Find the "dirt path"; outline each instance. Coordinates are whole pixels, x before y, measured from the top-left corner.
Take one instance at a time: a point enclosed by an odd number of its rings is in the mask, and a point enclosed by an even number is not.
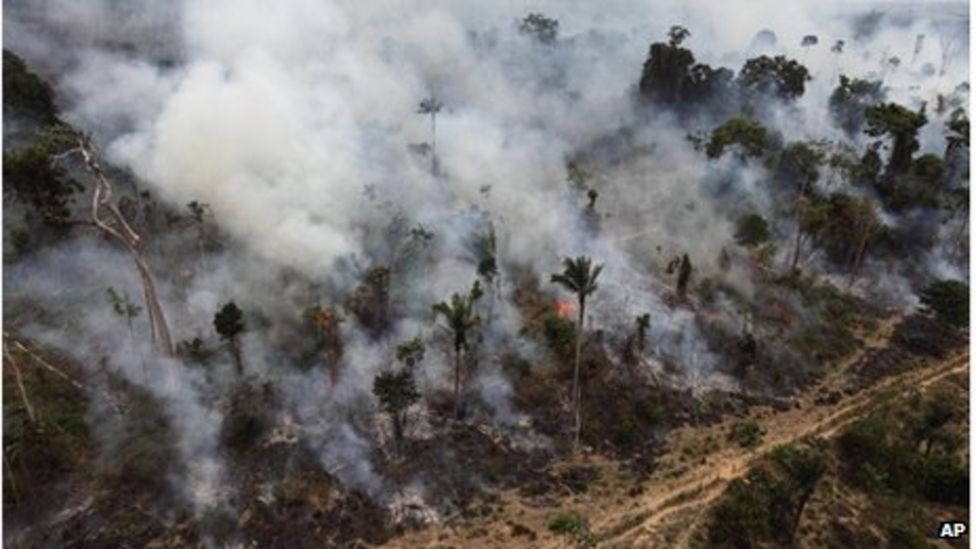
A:
[[[670,546],[686,546],[688,537],[693,529],[686,526],[691,522],[698,523],[700,512],[690,521],[688,516],[683,517],[686,535],[676,540],[665,541],[656,532],[667,520],[677,514],[701,509],[720,496],[730,481],[744,475],[752,465],[777,446],[810,437],[831,437],[844,427],[861,417],[876,405],[875,397],[884,392],[893,391],[898,395],[917,390],[923,390],[932,384],[949,376],[967,370],[969,359],[968,352],[963,351],[944,361],[882,380],[871,388],[843,399],[832,406],[804,407],[773,415],[768,421],[760,421],[767,433],[762,444],[753,452],[730,449],[716,455],[702,466],[693,468],[666,486],[653,486],[648,488],[652,495],[640,502],[638,510],[630,512],[624,518],[614,518],[610,512],[604,520],[595,524],[596,538],[602,547],[645,547],[666,544]]]
[[[861,347],[853,356],[832,366],[820,381],[794,398],[792,408],[780,412],[767,407],[752,408],[746,417],[728,418],[720,423],[703,427],[687,426],[671,432],[667,453],[663,455],[653,475],[642,483],[642,496],[628,497],[625,493],[634,486],[631,477],[595,456],[580,456],[575,460],[599,467],[603,477],[589,494],[578,495],[561,502],[559,508],[533,505],[513,493],[499,494],[501,503],[498,515],[457,529],[447,524],[406,535],[389,543],[394,547],[509,547],[513,544],[544,548],[563,548],[575,545],[567,537],[548,534],[547,523],[556,512],[574,510],[588,519],[593,540],[600,547],[687,547],[691,533],[707,518],[708,505],[722,495],[729,482],[746,474],[755,463],[777,446],[811,437],[831,437],[875,407],[882,392],[897,397],[913,390],[921,390],[951,375],[967,371],[969,359],[967,346],[938,361],[921,361],[909,370],[880,380],[868,388],[847,395],[851,370],[868,352],[887,346],[900,317],[891,317],[865,337]],[[764,427],[765,435],[759,447],[750,451],[728,442],[728,432],[733,424],[746,419],[754,421]],[[514,538],[509,535],[511,521],[528,526],[538,534],[538,538]],[[840,396],[833,404],[816,402],[827,391]],[[484,534],[473,538],[470,530],[480,530]],[[668,532],[679,534],[666,538]]]

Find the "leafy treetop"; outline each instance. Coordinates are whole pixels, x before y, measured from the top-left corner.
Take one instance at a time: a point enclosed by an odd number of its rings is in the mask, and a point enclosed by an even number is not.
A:
[[[216,331],[224,340],[231,340],[243,332],[244,328],[243,317],[243,313],[233,301],[224,305],[216,314],[213,323]]]

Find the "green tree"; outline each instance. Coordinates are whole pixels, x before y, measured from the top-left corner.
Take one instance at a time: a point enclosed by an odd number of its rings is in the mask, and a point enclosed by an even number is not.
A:
[[[685,28],[680,26],[672,26],[668,33],[668,41],[651,44],[647,59],[644,64],[639,85],[639,92],[642,99],[667,105],[695,107],[705,100],[719,95],[728,89],[733,78],[732,71],[724,68],[715,69],[705,64],[696,63],[693,53],[680,45],[692,34]]]
[[[968,148],[970,145],[970,122],[964,111],[954,113],[947,125],[949,132],[947,138],[948,147],[964,147]]]
[[[770,235],[767,223],[763,217],[755,213],[752,213],[741,216],[736,225],[735,236],[736,242],[741,245],[751,248],[762,244],[769,240]]]
[[[888,136],[892,141],[892,148],[887,170],[889,176],[899,175],[907,172],[912,164],[912,155],[919,149],[918,132],[928,121],[923,111],[913,112],[898,104],[889,102],[870,106],[865,109],[865,117],[867,125],[864,131],[868,135],[874,137]]]
[[[796,61],[782,56],[771,57],[764,55],[747,60],[740,72],[738,78],[739,83],[744,89],[757,91],[766,94],[770,94],[785,100],[794,100],[803,95],[805,88],[805,83],[811,79],[808,70],[803,65]]]
[[[802,209],[805,204],[804,199],[808,191],[819,178],[820,174],[820,169],[825,157],[824,152],[816,146],[801,142],[796,142],[787,146],[780,152],[777,167],[777,173],[780,178],[791,183],[800,182],[794,207],[794,220],[796,227],[796,235],[791,270],[795,270],[798,264],[803,236]]]
[[[420,394],[417,390],[412,370],[408,369],[402,369],[398,372],[391,371],[380,373],[374,378],[373,393],[379,401],[385,412],[390,416],[393,427],[395,446],[400,452],[404,435],[404,427],[408,419],[407,413],[409,408],[419,400]]]
[[[425,352],[425,346],[420,336],[402,341],[396,348],[396,359],[409,368],[413,368],[417,364],[424,360]]]
[[[821,170],[825,157],[822,143],[793,142],[787,145],[780,151],[776,160],[776,177],[782,181],[798,186],[802,192],[819,179]]]
[[[71,213],[70,207],[76,194],[82,190],[82,186],[70,176],[61,166],[54,162],[55,156],[63,151],[64,147],[49,134],[43,134],[26,148],[3,153],[3,195],[13,201],[29,207],[45,225],[59,231],[65,230],[69,226]]]
[[[954,190],[962,188],[962,179],[968,179],[969,173],[969,118],[961,108],[953,113],[947,125],[946,147],[944,155],[947,172],[946,178],[949,188]]]
[[[240,335],[244,330],[243,313],[232,300],[222,306],[215,316],[213,322],[216,331],[223,340],[228,343],[231,352],[235,362],[235,365],[239,374],[243,374],[242,354],[240,344]]]
[[[921,302],[941,320],[951,325],[962,328],[969,327],[969,288],[967,283],[955,280],[938,280],[925,288],[920,297]]]
[[[802,514],[819,481],[826,470],[826,462],[823,451],[819,444],[806,446],[786,445],[775,448],[772,453],[772,459],[785,474],[782,487],[777,491],[781,496],[780,508],[785,510],[786,523],[785,528],[776,530],[784,535],[787,547],[793,545]]]
[[[761,547],[760,541],[770,537],[769,518],[770,498],[767,490],[762,489],[768,482],[768,474],[762,469],[753,469],[745,479],[735,479],[730,483],[725,496],[713,509],[708,531],[709,544],[713,547],[727,547],[744,548]]]
[[[30,70],[22,58],[9,50],[3,48],[3,100],[4,104],[29,113],[37,117],[44,123],[54,123],[57,116],[57,109],[54,103],[54,93],[50,85],[36,74]]]
[[[944,190],[946,186],[946,166],[944,160],[939,156],[931,153],[920,156],[912,162],[908,172],[894,177],[889,184],[881,188],[885,206],[895,211],[917,207],[930,208],[942,207],[945,196]]]
[[[914,446],[923,448],[922,452],[925,457],[929,456],[934,445],[940,438],[944,427],[957,417],[957,409],[955,404],[947,395],[939,395],[935,398],[928,399],[923,405],[921,415],[912,422],[911,429]]]
[[[735,145],[741,158],[762,156],[771,143],[767,130],[760,124],[746,117],[738,116],[728,120],[713,130],[709,139],[705,146],[706,155],[712,159],[720,157],[728,147]]]
[[[481,294],[479,285],[476,283],[471,293],[464,295],[457,293],[452,294],[450,300],[438,303],[432,306],[435,320],[440,316],[444,317],[445,323],[444,327],[453,335],[453,345],[455,362],[454,369],[454,415],[456,419],[460,419],[460,397],[462,353],[468,351],[468,337],[470,333],[480,322],[480,318],[475,312],[474,307]]]
[[[591,258],[580,256],[574,259],[566,257],[563,261],[563,272],[551,275],[551,282],[559,285],[576,295],[578,306],[578,312],[572,393],[573,410],[575,419],[573,451],[578,449],[581,425],[581,392],[579,376],[582,342],[584,331],[585,310],[587,298],[593,294],[598,288],[596,280],[603,269],[602,265],[593,265]]]
[[[808,445],[786,445],[775,448],[768,459],[750,470],[745,478],[733,481],[722,498],[714,508],[708,530],[710,547],[794,547],[796,532],[804,510],[826,469],[826,462],[822,445],[818,442]]]
[[[825,251],[830,260],[841,265],[846,265],[851,276],[857,273],[869,248],[877,239],[883,228],[874,203],[870,198],[853,196],[842,193],[833,193],[824,198],[814,194],[809,195],[802,207],[801,228],[804,232],[810,234]]]
[[[841,74],[839,83],[832,93],[828,101],[829,110],[834,122],[844,130],[852,138],[863,130],[865,120],[865,109],[874,104],[883,101],[885,95],[882,86],[882,82],[848,77]]]

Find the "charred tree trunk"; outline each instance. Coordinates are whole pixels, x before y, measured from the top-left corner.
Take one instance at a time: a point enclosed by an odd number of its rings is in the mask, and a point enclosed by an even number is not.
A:
[[[243,367],[242,352],[240,346],[240,340],[238,336],[236,336],[229,341],[230,348],[238,375],[239,376],[243,376]]]
[[[401,413],[392,413],[391,417],[394,435],[394,447],[397,454],[402,454],[403,432],[404,421],[405,419]]]
[[[202,220],[198,226],[198,248],[200,256],[201,266],[201,273],[207,270],[206,257],[204,245],[205,237],[205,231]]]
[[[454,387],[454,416],[456,420],[461,420],[460,411],[460,383],[461,361],[461,355],[462,345],[456,342],[455,347],[455,364]]]
[[[158,349],[165,355],[171,357],[175,354],[167,321],[155,287],[151,272],[145,259],[144,242],[129,224],[116,205],[112,201],[112,186],[106,177],[92,149],[89,139],[83,136],[78,138],[79,148],[87,169],[96,180],[96,185],[93,195],[91,215],[92,221],[102,232],[126,246],[132,257],[142,283],[147,310],[154,341]],[[108,219],[103,218],[103,211],[108,214]]]

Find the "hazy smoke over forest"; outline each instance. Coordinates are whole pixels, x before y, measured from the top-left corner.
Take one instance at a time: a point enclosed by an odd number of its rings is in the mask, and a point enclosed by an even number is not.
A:
[[[176,341],[211,334],[214,311],[231,298],[250,316],[243,340],[246,373],[273,379],[284,397],[276,421],[298,424],[303,442],[335,477],[378,498],[391,496],[371,461],[375,441],[361,416],[377,411],[369,391],[375,374],[389,364],[397,341],[417,335],[436,336],[430,306],[456,292],[467,292],[478,275],[471,239],[494,228],[501,282],[490,290],[494,318],[483,337],[527,359],[545,351],[522,337],[513,294],[517,275],[538,275],[543,294],[562,295],[548,280],[564,256],[588,255],[606,266],[587,323],[610,334],[630,328],[636,315],[650,313],[648,358],[677,366],[687,385],[737,388],[689,310],[670,307],[662,296],[667,262],[687,252],[699,278],[719,275],[718,259],[731,244],[737,217],[752,210],[772,218],[777,206],[761,163],[727,156],[709,161],[688,139],[723,122],[704,111],[685,117],[639,102],[637,86],[650,43],[664,41],[672,24],[691,30],[685,43],[698,61],[739,71],[746,59],[762,53],[784,54],[805,64],[812,76],[802,97],[790,104],[769,101],[755,114],[784,141],[830,139],[864,149],[868,136],[848,137],[824,111],[841,73],[883,81],[887,99],[915,109],[926,102],[930,122],[920,131],[921,153],[943,154],[946,115],[935,114],[934,105],[968,79],[968,6],[941,7],[941,17],[924,17],[925,5],[793,1],[723,2],[712,1],[496,2],[217,1],[165,3],[59,0],[6,2],[4,43],[52,81],[66,122],[92,135],[106,162],[120,168],[176,211],[193,200],[210,206],[215,227],[231,244],[201,260],[195,244],[171,235],[148,244]],[[6,272],[5,295],[30,298],[73,319],[70,330],[53,330],[45,318],[32,323],[25,334],[65,350],[95,367],[103,362],[164,401],[188,469],[187,496],[205,507],[232,491],[217,438],[223,415],[215,405],[234,386],[233,363],[223,357],[210,375],[154,353],[142,315],[132,337],[105,302],[107,285],[142,296],[129,256],[96,238],[77,238],[33,256]],[[401,265],[390,282],[394,324],[378,339],[348,319],[340,325],[344,344],[341,375],[327,396],[328,370],[320,358],[306,370],[293,368],[288,330],[311,305],[340,306],[372,267]],[[858,284],[898,306],[914,306],[915,276],[968,278],[967,266],[933,251],[920,268],[869,258]],[[511,403],[512,383],[499,371],[483,370],[471,384],[499,425],[519,425],[523,414]],[[451,381],[450,345],[431,345],[417,375],[420,388],[447,388]],[[519,21],[533,11],[558,20],[558,38],[546,44],[519,30]],[[570,161],[584,165],[599,196],[589,211],[587,195],[566,180]],[[730,286],[750,297],[756,290],[741,261],[722,275]],[[432,119],[417,109],[424,98],[437,98],[435,158],[431,156]],[[804,257],[805,266],[829,276],[845,277],[815,253]],[[749,329],[750,318],[723,310],[721,319],[734,333]],[[407,248],[412,229],[419,227],[433,235],[420,249]],[[788,219],[770,229],[786,243],[792,230]],[[819,37],[816,46],[800,46],[807,35]],[[756,38],[763,29],[774,32],[774,41]],[[789,261],[785,245],[774,261]],[[830,51],[838,40],[844,40],[843,53]],[[308,283],[320,293],[310,303]],[[649,153],[633,162],[636,148]]]

